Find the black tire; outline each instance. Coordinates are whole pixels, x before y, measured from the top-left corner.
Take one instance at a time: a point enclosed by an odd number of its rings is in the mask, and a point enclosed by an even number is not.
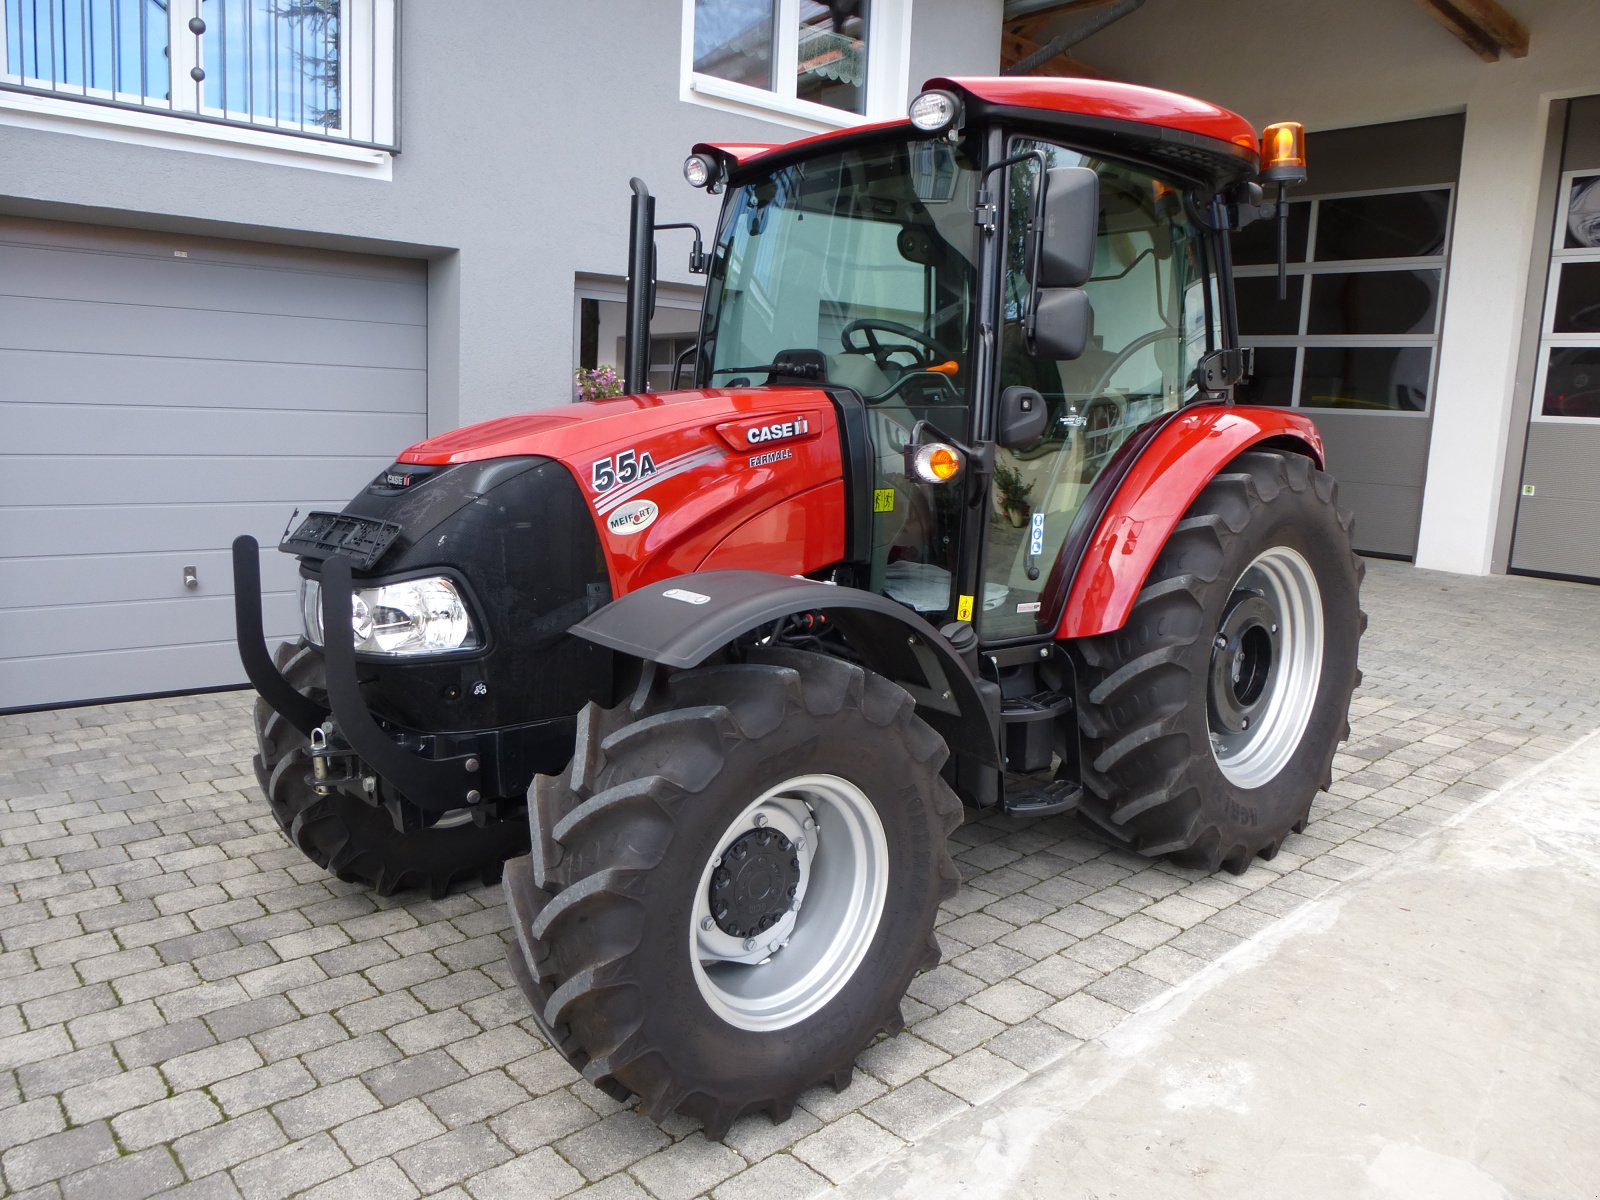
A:
[[[536,778],[529,807],[533,854],[508,864],[505,886],[518,939],[511,963],[547,1036],[588,1079],[619,1098],[635,1092],[645,1115],[659,1121],[676,1112],[702,1121],[708,1138],[720,1139],[739,1116],[759,1110],[786,1120],[799,1093],[821,1082],[847,1087],[857,1054],[878,1035],[903,1028],[899,1004],[914,974],[939,962],[933,927],[938,905],[959,883],[946,840],[961,818],[960,802],[938,773],[948,748],[918,717],[906,691],[856,666],[820,655],[776,649],[753,654],[750,661],[677,673],[642,702],[606,711],[592,704],[581,713],[575,759],[566,776]],[[760,798],[803,794],[804,778],[840,781],[866,799],[881,826],[887,883],[877,924],[848,927],[862,953],[814,997],[815,1009],[781,1010],[790,1022],[774,1028],[745,1027],[714,1009],[722,994],[702,964],[700,929],[718,937],[696,908],[714,871],[755,829],[734,835]],[[711,963],[737,986],[776,978],[743,973],[794,969],[831,936],[826,897],[839,890],[819,884],[792,918],[796,950],[784,946],[760,965]],[[825,880],[823,863],[856,862],[837,831],[845,819],[820,805],[810,880]]]
[[[1183,864],[1242,873],[1255,856],[1274,857],[1288,833],[1303,830],[1315,792],[1330,785],[1335,748],[1348,734],[1348,704],[1359,679],[1356,651],[1366,620],[1358,605],[1364,565],[1350,547],[1351,516],[1337,507],[1335,482],[1301,454],[1259,451],[1243,453],[1206,486],[1177,525],[1147,578],[1123,629],[1078,642],[1085,791],[1081,815],[1120,843],[1147,855],[1170,855]],[[1321,608],[1320,655],[1313,644],[1309,604],[1297,609],[1293,597],[1314,592]]]
[[[359,883],[384,896],[408,889],[424,889],[437,900],[458,883],[491,884],[500,879],[503,860],[527,852],[527,828],[520,810],[477,824],[470,821],[401,832],[387,809],[352,795],[319,796],[312,790],[308,740],[281,715],[259,698],[254,707],[259,752],[252,760],[256,776],[280,828],[309,859],[346,882]],[[291,686],[321,703],[325,699],[322,655],[303,641],[281,643],[274,659]]]

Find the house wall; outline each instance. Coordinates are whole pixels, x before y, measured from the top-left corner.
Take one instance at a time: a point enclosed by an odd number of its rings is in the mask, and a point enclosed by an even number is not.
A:
[[[698,140],[788,141],[804,131],[678,100],[683,7],[672,0],[607,0],[560,9],[508,0],[451,5],[406,1],[401,5],[400,100],[401,146],[389,181],[0,123],[0,213],[418,257],[429,261],[429,426],[432,431],[570,398],[575,277],[581,272],[621,275],[626,267],[628,179],[637,174],[658,194],[658,219],[714,223],[718,201],[682,183],[681,161]],[[937,73],[993,73],[998,59],[1000,0],[942,4],[925,0],[912,11],[910,87]],[[686,283],[687,238],[668,234],[662,238],[662,279]]]
[[[1074,49],[1075,54],[1118,78],[1198,94],[1238,111],[1257,124],[1292,118],[1317,131],[1457,112],[1465,114],[1448,297],[1442,325],[1435,408],[1416,562],[1422,566],[1472,573],[1503,569],[1509,532],[1503,498],[1526,438],[1525,414],[1535,361],[1523,353],[1523,320],[1531,272],[1543,270],[1533,250],[1545,247],[1549,217],[1541,222],[1540,193],[1549,173],[1549,141],[1560,126],[1550,111],[1568,97],[1600,91],[1593,5],[1579,0],[1507,0],[1507,6],[1532,32],[1529,55],[1485,64],[1416,4],[1384,0],[1342,0],[1337,4],[1236,5],[1217,0],[1148,0],[1140,9]]]

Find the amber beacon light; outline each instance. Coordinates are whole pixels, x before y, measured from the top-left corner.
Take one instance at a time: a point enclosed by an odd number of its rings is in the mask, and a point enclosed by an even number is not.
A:
[[[1282,122],[1268,125],[1261,135],[1261,179],[1286,184],[1298,184],[1306,181],[1305,136],[1303,125],[1297,122]]]

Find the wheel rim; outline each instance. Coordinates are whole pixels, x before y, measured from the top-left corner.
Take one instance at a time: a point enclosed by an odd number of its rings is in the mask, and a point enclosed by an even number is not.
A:
[[[739,1028],[758,1031],[782,1029],[805,1020],[829,1003],[851,979],[868,951],[882,915],[888,886],[888,844],[881,822],[867,795],[853,783],[833,775],[814,774],[791,778],[754,800],[724,829],[700,876],[689,931],[689,948],[695,980],[703,999],[721,1019]]]
[[[1213,642],[1208,684],[1209,730],[1213,755],[1224,776],[1239,788],[1254,789],[1272,780],[1287,764],[1299,746],[1310,717],[1320,681],[1324,636],[1324,620],[1319,589],[1310,563],[1294,549],[1280,546],[1265,551],[1248,566],[1234,587]]]

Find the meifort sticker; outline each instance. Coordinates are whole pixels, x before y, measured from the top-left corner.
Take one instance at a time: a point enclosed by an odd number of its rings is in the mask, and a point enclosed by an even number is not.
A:
[[[606,518],[607,527],[614,535],[627,536],[640,532],[652,524],[659,514],[658,505],[652,500],[636,500],[621,505]]]

